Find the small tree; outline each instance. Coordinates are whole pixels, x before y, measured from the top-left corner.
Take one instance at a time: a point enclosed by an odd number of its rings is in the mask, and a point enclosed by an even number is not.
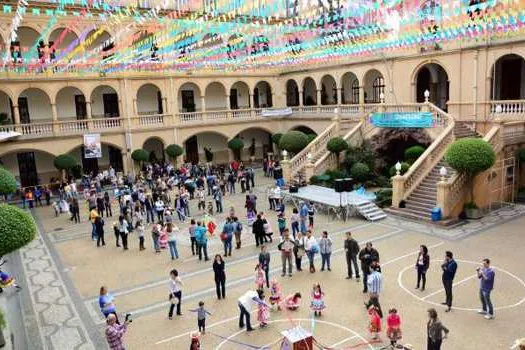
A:
[[[10,194],[15,192],[17,188],[17,183],[14,177],[10,172],[3,168],[0,168],[0,194],[5,195]]]
[[[421,146],[418,145],[407,148],[404,152],[404,158],[406,162],[412,163],[416,161],[425,151],[425,148]]]
[[[137,164],[141,167],[142,163],[149,161],[150,155],[146,150],[142,149],[137,149],[132,152],[131,157],[135,162]]]
[[[334,137],[328,141],[327,146],[328,151],[335,154],[336,156],[337,162],[337,166],[339,169],[339,157],[340,153],[348,149],[349,145],[348,144],[343,138],[339,137]]]
[[[311,143],[317,136],[316,134],[310,133],[311,134],[307,134],[308,139],[308,143]]]
[[[0,204],[0,256],[8,254],[24,246],[29,243],[35,238],[37,230],[36,225],[31,215],[15,206],[4,204]]]
[[[283,135],[282,133],[277,133],[272,135],[272,141],[278,148],[280,140]]]
[[[228,142],[228,148],[229,148],[233,151],[235,159],[240,160],[241,160],[241,151],[244,147],[244,141],[241,139],[237,137],[235,138],[234,138]]]
[[[308,144],[308,137],[304,132],[293,130],[295,131],[290,131],[284,134],[281,138],[279,142],[279,148],[287,151],[293,154],[297,153],[304,149]]]
[[[480,173],[490,168],[494,165],[496,159],[496,155],[490,144],[482,139],[474,138],[466,138],[456,141],[448,147],[445,156],[446,162],[453,168],[460,173],[466,174],[470,179],[470,197],[471,203],[475,204],[473,186],[474,188],[474,177]]]
[[[167,146],[165,150],[166,154],[171,158],[176,166],[177,163],[177,158],[183,154],[184,152],[183,148],[180,146],[176,144],[171,144]]]
[[[64,154],[57,156],[54,160],[54,166],[59,170],[61,170],[63,180],[67,180],[66,179],[72,169],[78,166],[79,164],[76,158],[69,154]]]
[[[351,175],[353,179],[361,183],[367,180],[370,176],[370,168],[364,163],[357,162],[352,166],[351,171]]]

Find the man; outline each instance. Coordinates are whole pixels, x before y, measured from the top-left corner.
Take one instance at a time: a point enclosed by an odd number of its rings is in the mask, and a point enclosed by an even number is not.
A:
[[[377,307],[380,318],[383,318],[383,315],[380,303],[379,302],[379,297],[382,290],[383,279],[378,261],[374,260],[370,267],[371,273],[368,277],[367,281],[369,296],[369,301],[365,305],[367,309],[372,305]]]
[[[200,210],[204,211],[206,206],[205,204],[206,198],[205,192],[203,187],[198,187],[196,194],[196,195],[198,202],[198,210]]]
[[[224,257],[229,256],[231,256],[232,246],[232,242],[233,236],[235,229],[234,225],[232,223],[232,218],[228,217],[223,227],[222,234],[223,234],[225,239],[223,240],[224,250]]]
[[[295,247],[295,243],[290,238],[288,229],[284,229],[283,236],[281,243],[278,244],[278,248],[281,252],[282,266],[282,272],[281,277],[284,277],[286,274],[286,264],[288,261],[288,276],[291,277],[292,275],[292,253]]]
[[[347,238],[345,239],[344,246],[345,251],[346,255],[346,259],[348,274],[346,279],[352,279],[353,274],[352,269],[352,263],[356,277],[356,281],[359,282],[360,280],[360,275],[358,266],[357,261],[357,256],[360,250],[358,242],[353,238],[349,230],[346,234]]]
[[[117,318],[115,314],[109,314],[107,318],[107,326],[105,332],[106,339],[111,350],[125,350],[123,339],[122,339],[127,330],[127,327],[130,322],[127,318],[123,325],[117,324]]]
[[[280,187],[283,187],[285,184],[283,177],[283,172],[279,162],[275,162],[273,173],[274,178],[276,181],[276,185]]]
[[[213,197],[215,201],[216,205],[216,212],[219,213],[223,213],[222,198],[222,193],[219,187],[220,186],[214,186],[213,189]]]
[[[258,304],[266,304],[262,299],[264,295],[263,290],[259,290],[255,291],[249,291],[242,295],[238,300],[238,305],[240,310],[239,323],[239,328],[244,328],[245,323],[247,332],[253,331],[250,321],[250,314],[253,308]]]
[[[308,216],[308,205],[305,203],[307,202],[303,202],[299,213],[300,219],[300,227],[301,233],[305,234],[307,230],[307,226],[306,224]]]
[[[256,246],[258,247],[261,243],[261,246],[264,242],[265,231],[264,228],[264,220],[263,220],[261,215],[259,214],[258,213],[257,217],[252,226],[252,232],[255,236]]]
[[[442,278],[442,282],[445,290],[446,296],[446,301],[441,304],[448,306],[445,312],[450,312],[452,304],[452,290],[453,282],[457,269],[457,264],[453,257],[453,253],[449,251],[446,251],[445,260],[441,267],[443,271]]]
[[[197,221],[197,226],[195,229],[195,238],[197,245],[198,254],[199,256],[199,260],[202,260],[202,254],[204,253],[205,262],[209,260],[207,250],[207,230],[205,226],[199,221],[198,223]]]
[[[254,211],[257,212],[257,197],[253,192],[253,190],[249,190],[249,193],[248,198],[251,204]]]
[[[368,293],[368,286],[367,279],[371,272],[370,267],[373,261],[379,261],[379,254],[377,250],[373,248],[372,242],[367,242],[365,246],[359,253],[359,257],[361,264],[361,269],[363,273],[363,293]]]
[[[484,315],[485,319],[490,320],[494,318],[494,312],[492,303],[490,297],[491,292],[494,286],[495,273],[490,264],[490,260],[486,258],[482,260],[483,266],[482,268],[477,267],[477,274],[480,281],[480,297],[482,305],[482,309],[478,311],[478,313]]]

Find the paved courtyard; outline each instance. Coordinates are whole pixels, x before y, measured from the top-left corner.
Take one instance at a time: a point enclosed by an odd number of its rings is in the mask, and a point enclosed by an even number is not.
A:
[[[452,332],[444,344],[443,349],[506,349],[517,338],[525,336],[525,330],[522,325],[525,304],[525,258],[522,253],[525,218],[521,207],[502,209],[478,221],[450,230],[391,218],[373,224],[357,217],[341,223],[321,214],[316,217],[316,237],[322,229],[328,231],[334,243],[331,272],[319,272],[320,260],[317,256],[318,271],[314,274],[294,271],[293,277],[280,277],[280,255],[275,242],[270,244],[272,277],[281,283],[284,295],[299,291],[304,295],[302,305],[297,312],[272,311],[269,327],[249,333],[239,330],[237,298],[246,291],[255,287],[254,272],[258,252],[251,233],[244,232],[242,249],[233,251],[232,257],[226,258],[227,298],[221,302],[216,299],[211,262],[199,262],[191,253],[187,224],[180,224],[181,233],[177,243],[181,259],[172,262],[166,250],[159,255],[153,253],[149,230],[146,235],[146,251],[139,252],[136,233],[129,235],[130,249],[126,251],[116,247],[111,227],[112,219],[106,219],[106,247],[99,248],[91,241],[89,224],[84,210],[81,224],[72,224],[65,215],[55,218],[51,207],[43,207],[33,211],[40,230],[39,238],[20,251],[20,267],[13,268],[24,289],[17,297],[6,291],[1,298],[20,298],[23,310],[28,349],[102,349],[106,347],[103,335],[104,323],[97,301],[99,287],[105,284],[116,297],[116,305],[120,313],[132,312],[134,320],[125,338],[129,349],[188,349],[189,335],[197,326],[196,314],[189,312],[201,299],[212,314],[207,320],[207,333],[202,340],[203,349],[279,349],[280,331],[299,325],[312,332],[319,343],[326,347],[352,349],[380,349],[383,343],[369,343],[366,312],[362,303],[368,299],[362,292],[362,285],[354,280],[347,280],[343,248],[344,231],[351,230],[362,246],[369,240],[379,250],[384,279],[384,291],[380,299],[384,311],[395,305],[402,319],[403,343],[411,343],[416,350],[426,348],[426,309],[436,307],[443,322]],[[479,307],[478,286],[475,269],[480,259],[490,257],[496,269],[496,286],[492,296],[496,309],[496,319],[488,321],[476,313]],[[439,303],[445,298],[441,283],[440,265],[446,250],[454,251],[459,267],[454,289],[454,310],[447,314]],[[174,268],[178,269],[184,282],[182,308],[184,315],[168,321],[168,272]],[[432,259],[425,293],[414,289],[416,276],[414,266],[419,244],[427,244]],[[318,281],[324,289],[327,308],[322,316],[313,320],[309,308],[311,285]],[[230,206],[236,206],[239,218],[244,216],[244,196],[225,196],[225,213]],[[259,210],[267,210],[265,190],[269,180],[260,176],[257,189]],[[209,242],[210,256],[222,252],[222,245],[217,236]],[[268,212],[272,225],[277,228],[275,214]],[[196,203],[192,203],[192,214],[198,213]],[[381,338],[387,343],[384,331]]]

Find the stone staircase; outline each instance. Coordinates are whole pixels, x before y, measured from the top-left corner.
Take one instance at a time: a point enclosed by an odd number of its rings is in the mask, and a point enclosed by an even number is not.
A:
[[[455,177],[456,173],[442,158],[438,163],[423,180],[413,192],[405,199],[405,208],[390,208],[386,211],[390,213],[411,219],[429,221],[431,218],[431,212],[434,207],[436,207],[437,191],[437,183],[440,179],[439,170],[444,166],[447,170],[447,178]],[[471,137],[482,137],[464,123],[456,122],[454,128],[454,134],[456,139]]]
[[[383,219],[387,217],[387,214],[373,202],[368,202],[366,203],[362,203],[356,206],[356,210],[366,219],[370,221],[377,221]]]

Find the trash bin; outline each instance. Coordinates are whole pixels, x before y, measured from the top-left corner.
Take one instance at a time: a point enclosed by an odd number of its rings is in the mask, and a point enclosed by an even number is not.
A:
[[[437,221],[441,220],[442,216],[442,213],[441,208],[437,207],[436,207],[432,209],[431,213],[431,217],[432,221]]]

